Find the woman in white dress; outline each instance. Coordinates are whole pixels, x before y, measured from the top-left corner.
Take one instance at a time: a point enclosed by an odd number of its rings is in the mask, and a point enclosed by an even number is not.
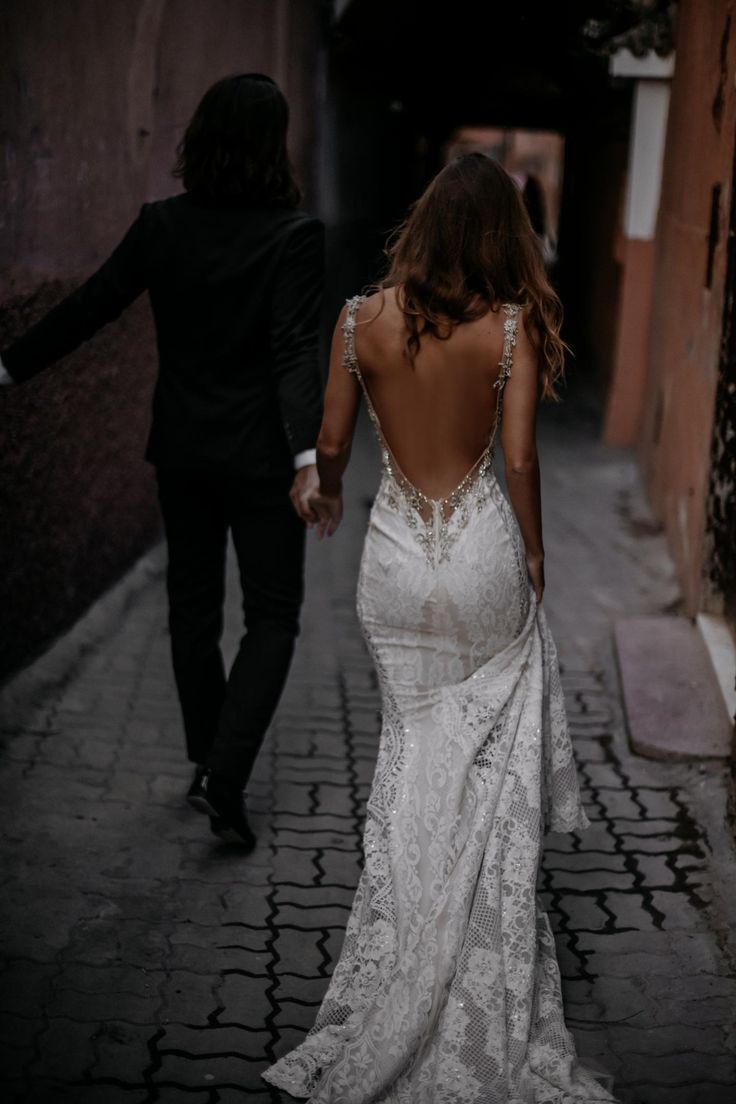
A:
[[[341,479],[347,464],[362,394],[383,448],[383,478],[371,512],[358,585],[358,613],[380,680],[384,720],[365,829],[365,864],[338,962],[314,1026],[302,1044],[265,1072],[266,1081],[315,1104],[591,1104],[613,1099],[579,1063],[564,1021],[555,948],[547,917],[536,900],[536,882],[544,831],[585,828],[565,715],[556,654],[540,605],[544,582],[535,416],[539,397],[551,396],[563,364],[559,301],[548,283],[538,244],[515,183],[495,161],[475,152],[445,166],[416,204],[390,248],[390,274],[376,294],[350,299],[336,326],[318,453],[320,491],[310,503],[318,535],[333,533],[342,518]],[[497,435],[502,441],[509,505],[492,470]]]

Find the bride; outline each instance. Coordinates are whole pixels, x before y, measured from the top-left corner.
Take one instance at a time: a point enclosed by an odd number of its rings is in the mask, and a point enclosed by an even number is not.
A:
[[[349,299],[336,328],[318,450],[320,485],[309,506],[319,536],[334,533],[342,516],[341,479],[348,462],[361,393],[383,449],[383,477],[371,514],[358,583],[358,613],[380,680],[384,720],[365,829],[365,862],[340,957],[314,1026],[302,1044],[265,1072],[266,1081],[314,1104],[592,1104],[613,1099],[579,1063],[564,1020],[553,936],[535,893],[544,830],[568,831],[585,827],[566,722],[555,649],[540,606],[545,577],[534,417],[539,397],[552,397],[563,363],[560,304],[545,276],[541,252],[517,188],[505,171],[487,156],[472,152],[445,166],[420,198],[390,248],[390,274],[376,294]],[[493,470],[495,444],[501,437],[509,501],[501,492]]]

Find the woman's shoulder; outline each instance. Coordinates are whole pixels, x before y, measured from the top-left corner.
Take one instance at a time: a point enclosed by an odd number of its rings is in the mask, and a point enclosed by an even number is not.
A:
[[[344,316],[351,315],[361,322],[368,322],[374,320],[388,308],[396,307],[396,293],[393,287],[372,287],[365,291],[349,297],[345,302],[342,313]]]

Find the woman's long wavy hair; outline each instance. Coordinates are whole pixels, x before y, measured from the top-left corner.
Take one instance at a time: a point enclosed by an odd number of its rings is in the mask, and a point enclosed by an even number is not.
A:
[[[412,364],[425,334],[446,340],[457,325],[478,318],[506,301],[525,305],[525,328],[539,355],[540,392],[543,398],[556,399],[555,383],[563,376],[565,345],[560,336],[562,306],[547,277],[539,239],[534,232],[517,185],[499,163],[480,152],[461,155],[443,168],[428,186],[388,244],[389,271],[381,286],[397,288],[408,331],[406,353]]]
[[[185,189],[197,197],[213,204],[244,204],[296,207],[300,200],[300,192],[293,176],[286,145],[289,111],[286,98],[272,79],[260,73],[246,73],[222,78],[206,92],[194,113],[178,148],[174,175],[182,179]]]

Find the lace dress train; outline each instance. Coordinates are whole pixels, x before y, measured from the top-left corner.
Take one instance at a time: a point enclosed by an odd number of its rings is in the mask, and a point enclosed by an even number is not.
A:
[[[303,1043],[264,1073],[266,1081],[314,1104],[601,1104],[614,1099],[578,1061],[564,1019],[554,942],[547,918],[537,901],[536,884],[544,831],[586,827],[567,728],[554,644],[528,582],[523,548],[516,521],[493,473],[493,443],[455,494],[435,502],[407,483],[383,439],[384,474],[371,514],[358,583],[358,613],[379,676],[383,709],[382,733],[365,826],[365,861],[340,956],[315,1023]],[[508,307],[499,393],[511,369],[517,308]],[[361,378],[352,339],[357,299],[351,301],[346,323],[347,367]],[[366,390],[368,407],[380,436],[380,427]]]

